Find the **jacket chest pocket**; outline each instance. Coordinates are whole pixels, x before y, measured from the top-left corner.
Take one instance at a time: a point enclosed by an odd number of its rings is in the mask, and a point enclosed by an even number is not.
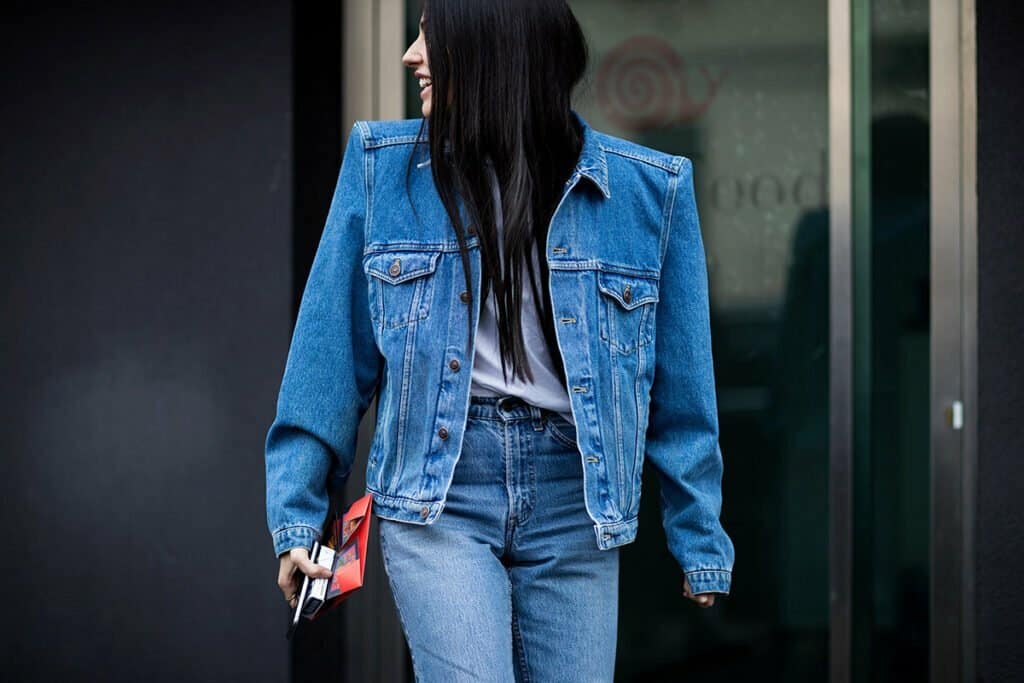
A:
[[[636,275],[611,272],[602,270],[597,272],[597,282],[599,293],[599,329],[601,339],[613,349],[623,354],[633,353],[637,347],[650,343],[653,338],[654,324],[654,311],[658,297],[658,279]]]
[[[363,265],[365,273],[369,276],[371,317],[376,324],[384,330],[405,327],[411,323],[428,317],[433,297],[435,274],[440,252],[391,251],[372,253],[364,257]]]

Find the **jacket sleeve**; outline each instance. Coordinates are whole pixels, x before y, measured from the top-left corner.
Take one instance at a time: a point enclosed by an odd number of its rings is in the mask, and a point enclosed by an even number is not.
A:
[[[694,593],[729,593],[734,555],[733,544],[720,523],[722,462],[719,440],[716,393],[711,349],[708,278],[693,184],[692,162],[683,156],[679,173],[670,177],[667,195],[668,224],[655,321],[655,372],[652,386],[645,456],[655,468],[661,485],[660,506],[669,549],[685,573]]]
[[[267,520],[276,556],[294,547],[310,548],[314,539],[318,540],[329,508],[328,479],[344,483],[352,469],[358,426],[376,391],[381,360],[369,318],[366,283],[361,264],[368,199],[366,157],[359,121],[350,131],[331,205],[300,303],[277,400],[276,414],[265,439]]]

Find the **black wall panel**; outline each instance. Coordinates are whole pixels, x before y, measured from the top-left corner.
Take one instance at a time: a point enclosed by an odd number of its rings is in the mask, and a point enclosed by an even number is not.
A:
[[[977,1],[978,58],[978,132],[979,366],[978,500],[977,521],[977,633],[978,675],[982,681],[1019,681],[1024,677],[1024,582],[1020,581],[1024,552],[1024,401],[1024,178],[1022,167],[1024,104],[1021,74],[1021,41],[1024,16],[1021,3],[1011,0]]]
[[[1,28],[3,144],[0,148],[0,275],[3,319],[0,340],[0,450],[3,454],[2,499],[4,614],[2,679],[22,681],[281,681],[287,678],[286,606],[275,584],[277,566],[265,522],[263,440],[272,415],[292,323],[291,227],[292,169],[291,146],[292,42],[289,2],[176,2],[124,4],[90,3],[71,9],[35,3],[8,8]]]

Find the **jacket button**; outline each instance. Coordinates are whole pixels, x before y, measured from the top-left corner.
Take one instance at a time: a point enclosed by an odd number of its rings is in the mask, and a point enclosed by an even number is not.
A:
[[[438,431],[438,434],[441,439],[447,439],[449,435],[448,431],[445,427],[441,427]]]
[[[631,286],[627,284],[624,289],[623,294],[623,299],[626,303],[630,303],[632,297],[631,294]]]
[[[398,276],[401,272],[401,264],[400,259],[396,258],[391,264],[389,268],[389,274],[392,276]]]
[[[429,507],[425,506],[423,506],[420,511],[420,517],[425,518],[429,516]]]
[[[464,303],[468,303],[470,299],[470,297],[469,292],[465,290],[461,292],[459,296],[460,300]]]
[[[472,236],[476,234],[476,229],[475,225],[470,224],[467,228],[467,234]]]
[[[451,359],[449,363],[450,370],[457,371],[460,369],[460,364],[458,360],[456,359]]]

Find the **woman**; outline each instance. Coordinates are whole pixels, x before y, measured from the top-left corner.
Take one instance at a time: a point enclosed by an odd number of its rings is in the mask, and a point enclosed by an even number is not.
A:
[[[635,539],[644,454],[661,477],[665,529],[670,549],[682,567],[682,594],[705,608],[729,589],[734,549],[719,522],[721,465],[710,346],[706,273],[688,160],[595,131],[570,105],[570,94],[585,72],[588,54],[580,28],[564,0],[482,3],[472,0],[428,0],[417,37],[402,59],[420,81],[422,120],[357,122],[350,134],[334,200],[301,304],[274,421],[267,436],[268,522],[280,560],[279,586],[292,606],[300,571],[315,577],[328,575],[309,561],[308,550],[327,511],[326,483],[344,483],[352,466],[357,426],[374,395],[378,398],[377,426],[367,465],[367,491],[373,494],[385,567],[419,681],[611,681],[615,665],[619,548]]]

